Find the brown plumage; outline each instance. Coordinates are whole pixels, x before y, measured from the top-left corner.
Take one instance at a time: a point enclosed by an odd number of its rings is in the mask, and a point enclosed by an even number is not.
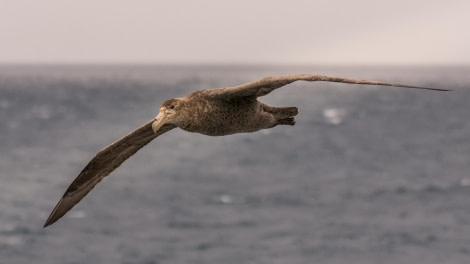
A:
[[[175,98],[167,100],[161,105],[159,114],[152,120],[147,122],[140,127],[103,149],[89,162],[71,184],[48,218],[44,226],[45,227],[55,222],[63,216],[103,179],[141,148],[158,136],[176,127],[190,132],[194,132],[212,136],[220,136],[245,132],[252,132],[280,125],[295,125],[294,117],[299,113],[296,107],[277,107],[269,106],[257,100],[258,97],[263,96],[278,88],[299,80],[308,81],[320,81],[389,86],[444,91],[448,90],[364,80],[353,79],[320,75],[297,74],[264,78],[260,80],[234,87],[226,88],[199,90],[194,92],[183,98]]]

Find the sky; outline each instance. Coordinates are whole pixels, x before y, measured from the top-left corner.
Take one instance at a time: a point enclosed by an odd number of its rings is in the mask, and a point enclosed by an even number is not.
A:
[[[245,64],[456,64],[470,65],[470,1],[466,0],[297,0],[281,1],[241,0],[233,1],[211,0],[152,0],[78,0],[0,0],[0,63],[139,63],[162,64],[168,63]]]

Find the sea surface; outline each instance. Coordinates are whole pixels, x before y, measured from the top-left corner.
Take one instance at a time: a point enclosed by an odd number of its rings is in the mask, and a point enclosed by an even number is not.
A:
[[[129,65],[115,66],[57,65],[13,66],[0,65],[0,263],[191,263],[195,264],[224,263],[308,264],[313,263],[437,263],[470,263],[470,67],[384,67],[177,65],[169,66]],[[184,96],[196,89],[234,86],[268,76],[291,73],[316,73],[453,89],[449,92],[317,82],[296,82],[261,98],[263,102],[277,106],[298,106],[300,111],[295,126],[281,126],[253,133],[219,137],[211,137],[175,129],[159,137],[140,151],[104,180],[61,220],[45,229],[42,225],[68,186],[92,157],[101,149],[155,116],[161,103],[168,98]]]

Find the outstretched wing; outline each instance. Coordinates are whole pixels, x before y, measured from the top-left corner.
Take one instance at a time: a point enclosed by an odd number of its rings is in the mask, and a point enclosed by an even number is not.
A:
[[[299,80],[306,81],[317,81],[334,82],[356,84],[390,86],[398,87],[422,89],[442,91],[448,91],[447,89],[443,89],[423,87],[400,84],[391,83],[367,80],[355,79],[322,75],[302,74],[294,74],[292,75],[288,75],[267,77],[260,80],[248,83],[233,87],[211,90],[212,95],[217,96],[225,97],[228,99],[236,97],[240,97],[253,96],[258,97],[266,95],[274,90],[291,83]]]
[[[56,206],[47,220],[44,226],[45,227],[54,223],[64,215],[76,204],[92,190],[102,179],[108,175],[118,167],[126,160],[156,137],[176,127],[168,124],[163,126],[155,134],[152,127],[153,120],[147,122],[135,130],[98,152],[95,157],[91,160],[74,180],[68,188],[65,193]]]

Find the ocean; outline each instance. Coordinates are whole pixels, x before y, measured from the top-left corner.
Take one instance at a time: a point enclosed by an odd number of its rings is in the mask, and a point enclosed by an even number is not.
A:
[[[470,68],[454,66],[410,67],[185,65],[4,65],[0,67],[0,209],[0,263],[234,263],[298,264],[317,263],[427,263],[469,263],[470,254]],[[268,76],[291,73],[315,73],[451,89],[446,92],[319,82],[296,82],[259,99],[274,106],[298,106],[300,112],[295,126],[280,126],[259,132],[219,137],[211,137],[175,129],[155,139],[104,180],[63,218],[45,230],[42,225],[68,186],[92,157],[101,149],[155,116],[161,103],[168,98],[184,96],[196,89],[234,86]]]

